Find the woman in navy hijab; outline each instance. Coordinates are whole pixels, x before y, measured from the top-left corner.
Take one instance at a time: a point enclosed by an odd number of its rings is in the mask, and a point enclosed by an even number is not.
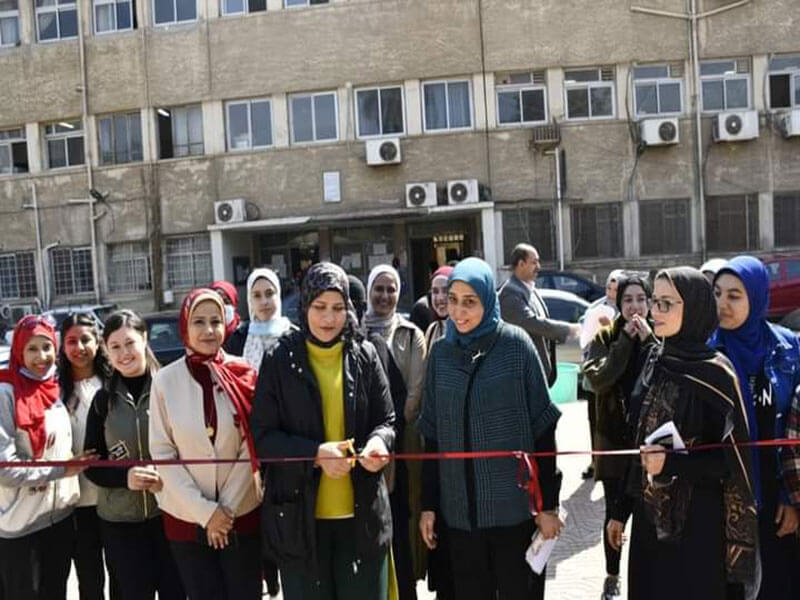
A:
[[[746,409],[751,440],[768,440],[786,437],[787,419],[792,409],[800,410],[798,391],[800,383],[800,341],[791,331],[768,322],[766,316],[769,299],[769,275],[763,263],[752,256],[738,256],[727,263],[715,276],[714,287],[720,325],[710,339],[710,345],[725,354],[735,366]],[[800,461],[797,457],[797,447],[752,448],[755,491],[759,514],[759,530],[762,582],[758,598],[764,600],[786,600],[800,597],[800,589],[793,589],[792,580],[796,557],[798,510],[800,502]],[[728,598],[741,597],[732,591]]]

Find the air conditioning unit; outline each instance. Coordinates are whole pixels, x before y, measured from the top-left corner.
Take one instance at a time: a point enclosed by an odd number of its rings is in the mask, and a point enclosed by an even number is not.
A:
[[[666,118],[662,119],[645,119],[640,122],[640,131],[641,141],[647,146],[667,145],[679,143],[679,127],[677,118]]]
[[[437,191],[435,182],[421,182],[417,183],[407,183],[405,196],[406,200],[406,207],[411,208],[432,207],[437,205]]]
[[[366,152],[367,164],[371,166],[378,166],[394,164],[398,164],[402,162],[399,138],[367,140],[366,144]]]
[[[475,203],[479,202],[479,185],[477,179],[468,179],[466,180],[452,180],[447,182],[447,199],[449,205],[460,205],[470,203]]]
[[[715,116],[712,122],[712,134],[714,142],[732,142],[750,140],[759,137],[759,120],[758,111],[752,111],[730,112],[721,113]]]
[[[782,132],[785,137],[791,137],[800,136],[800,109],[795,109],[783,115],[782,116],[780,122]]]
[[[243,199],[234,199],[230,200],[216,201],[214,204],[215,224],[225,224],[243,222],[247,220],[246,207],[246,201]]]

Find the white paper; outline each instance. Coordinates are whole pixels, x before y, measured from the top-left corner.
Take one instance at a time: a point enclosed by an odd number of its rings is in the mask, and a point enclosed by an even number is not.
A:
[[[355,270],[361,269],[362,263],[361,257],[361,253],[356,252],[349,255],[350,259],[351,268]]]
[[[373,255],[369,256],[368,261],[368,266],[371,272],[376,266],[383,265],[391,265],[392,260],[392,256],[387,254],[381,255]]]
[[[284,255],[271,255],[271,266],[272,270],[276,272],[281,278],[287,278],[287,270]]]
[[[601,303],[586,312],[583,319],[580,335],[579,342],[581,349],[585,349],[590,343],[597,333],[603,326],[600,321],[604,316],[612,322],[615,316],[615,312],[613,308],[603,303]]]
[[[373,245],[373,254],[376,255],[384,255],[388,252],[386,252],[387,246],[385,243],[376,243],[374,244]]]
[[[662,438],[671,437],[672,441],[672,448],[676,450],[685,450],[685,443],[678,431],[674,421],[670,421],[663,424],[650,434],[645,440],[645,445],[652,445]]]
[[[341,202],[340,177],[340,173],[336,171],[323,172],[324,202]]]
[[[558,537],[547,540],[542,538],[538,529],[532,537],[532,541],[526,552],[525,558],[532,570],[537,574],[541,574],[546,566],[558,539]],[[559,510],[559,519],[566,525],[568,513],[562,506]]]

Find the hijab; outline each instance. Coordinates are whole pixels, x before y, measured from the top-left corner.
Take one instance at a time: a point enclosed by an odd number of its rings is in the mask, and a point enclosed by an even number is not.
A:
[[[664,339],[663,354],[680,360],[706,360],[714,357],[715,351],[706,343],[718,323],[716,304],[711,285],[701,271],[691,267],[676,267],[663,270],[657,274],[656,279],[665,278],[675,287],[682,301],[683,316],[680,330],[674,335]]]
[[[291,328],[291,322],[281,314],[281,287],[279,278],[275,272],[266,268],[260,268],[252,271],[248,277],[246,286],[249,317],[250,318],[247,335],[243,351],[243,356],[258,372],[265,352],[274,345],[276,340],[285,332]],[[253,305],[251,294],[255,283],[260,279],[265,279],[276,289],[273,298],[275,305],[275,312],[270,320],[264,321],[259,319]]]
[[[459,332],[452,320],[447,320],[445,337],[448,341],[464,348],[480,338],[495,332],[500,322],[500,309],[492,269],[484,260],[474,257],[470,257],[458,263],[449,277],[448,288],[456,281],[464,282],[472,288],[482,304],[484,311],[482,319],[478,326],[469,332],[463,334]]]
[[[207,427],[211,427],[209,437],[214,438],[216,434],[216,406],[213,395],[213,379],[219,385],[233,406],[235,413],[235,422],[247,444],[252,472],[257,494],[262,494],[258,462],[253,439],[249,426],[249,419],[252,409],[257,373],[246,361],[237,359],[227,360],[221,346],[213,356],[199,353],[190,346],[188,333],[190,321],[194,312],[202,302],[210,301],[217,305],[220,317],[224,319],[224,305],[218,293],[208,288],[198,288],[188,294],[182,304],[178,325],[179,334],[186,348],[186,360],[190,373],[203,389],[204,410]]]
[[[59,399],[60,391],[55,364],[43,378],[38,378],[24,367],[24,348],[35,335],[47,338],[56,350],[58,346],[54,325],[48,320],[38,315],[28,315],[19,321],[15,327],[8,368],[0,371],[0,383],[9,383],[13,386],[15,405],[15,420],[17,428],[26,432],[29,436],[34,460],[42,457],[47,443],[47,434],[45,424],[45,412]]]
[[[401,286],[401,280],[399,274],[395,268],[389,265],[384,264],[375,266],[370,272],[367,283],[367,309],[364,319],[364,325],[369,333],[377,333],[382,336],[386,337],[396,315],[396,305],[390,314],[384,317],[377,316],[374,311],[371,298],[372,290],[376,280],[383,275],[387,275],[391,277],[396,285],[399,297]]]
[[[212,283],[210,288],[219,293],[223,293],[230,299],[230,304],[223,302],[225,309],[226,339],[237,329],[241,322],[241,318],[237,310],[239,298],[237,288],[231,283],[223,280],[219,280]]]
[[[301,286],[301,328],[307,340],[320,347],[332,347],[343,338],[353,338],[357,333],[357,322],[349,294],[349,283],[347,275],[341,267],[329,262],[321,262],[311,266],[303,279]],[[329,291],[339,292],[344,300],[348,312],[345,324],[340,334],[328,342],[322,342],[311,333],[308,323],[308,310],[312,302],[323,293]]]
[[[360,279],[356,276],[352,274],[348,275],[349,293],[351,301],[355,310],[356,316],[360,323],[366,308],[366,290],[364,285]]]
[[[432,274],[431,279],[430,308],[432,315],[433,313],[434,320],[439,321],[446,320],[448,316],[441,317],[436,311],[433,305],[432,290],[434,282],[437,279],[443,278],[447,282],[454,269],[452,266],[446,265],[440,267]]]
[[[630,274],[619,278],[616,305],[618,314],[612,325],[612,339],[616,339],[620,335],[627,335],[622,332],[626,322],[622,312],[622,300],[625,290],[632,285],[641,287],[649,302],[652,297],[652,289],[647,278],[641,276],[637,274]],[[633,339],[634,349],[624,372],[620,378],[619,382],[624,392],[626,398],[630,398],[633,392],[637,378],[642,370],[646,357],[646,353],[642,351],[642,343],[637,334]],[[652,327],[649,313],[644,317]]]

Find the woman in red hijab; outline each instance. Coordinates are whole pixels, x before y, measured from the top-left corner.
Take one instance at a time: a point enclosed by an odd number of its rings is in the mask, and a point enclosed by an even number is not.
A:
[[[227,340],[239,326],[241,322],[241,318],[238,312],[238,292],[235,285],[225,280],[218,280],[211,284],[210,289],[218,293],[223,301],[225,321],[225,339]]]
[[[183,302],[179,319],[179,332],[186,348],[186,356],[159,371],[152,383],[149,431],[150,449],[153,459],[194,459],[203,458],[244,461],[162,466],[158,469],[164,483],[163,490],[156,495],[163,514],[165,530],[190,600],[261,600],[261,553],[259,529],[259,509],[262,489],[249,426],[256,372],[243,360],[227,355],[222,349],[226,326],[223,302],[216,291],[201,288],[191,292]]]
[[[0,589],[6,599],[29,600],[65,598],[69,572],[73,531],[70,517],[79,499],[78,474],[86,468],[81,466],[53,467],[0,467]],[[7,462],[39,460],[72,460],[72,433],[69,415],[61,400],[55,365],[57,342],[53,325],[42,317],[31,315],[21,319],[15,328],[9,367],[0,372],[0,461]],[[93,456],[87,453],[74,458],[79,459]]]

